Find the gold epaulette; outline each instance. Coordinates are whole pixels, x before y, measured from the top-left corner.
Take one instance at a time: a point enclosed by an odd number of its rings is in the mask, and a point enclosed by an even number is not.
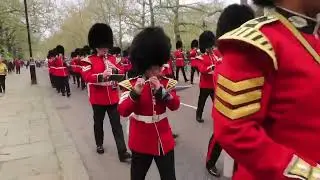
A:
[[[88,56],[80,60],[87,63],[92,64],[89,58],[91,56]]]
[[[264,16],[249,21],[244,24],[240,27],[232,31],[225,34],[221,37],[220,36],[219,41],[228,40],[235,40],[242,41],[246,43],[250,44],[266,53],[272,60],[273,62],[274,67],[277,71],[278,67],[275,52],[269,40],[259,29],[265,25],[278,21],[278,18],[271,16]]]
[[[175,87],[178,83],[179,82],[175,80],[170,78],[164,77],[162,78],[168,79],[168,82],[166,86],[166,90],[169,91],[175,88]]]
[[[133,79],[130,79],[122,81],[119,83],[117,84],[121,87],[119,88],[123,88],[130,91],[133,90],[133,87],[130,81]]]

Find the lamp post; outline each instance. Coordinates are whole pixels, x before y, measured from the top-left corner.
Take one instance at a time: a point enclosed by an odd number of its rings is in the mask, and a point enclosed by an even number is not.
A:
[[[30,30],[28,15],[27,5],[27,1],[25,0],[24,1],[25,13],[27,29],[28,37],[29,52],[30,58],[30,71],[31,83],[32,85],[37,84],[36,72],[36,68],[35,63],[33,59],[31,43]]]

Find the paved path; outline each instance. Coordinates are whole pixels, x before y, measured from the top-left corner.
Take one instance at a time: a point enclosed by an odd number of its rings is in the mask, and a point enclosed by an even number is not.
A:
[[[20,75],[12,74],[8,75],[7,80],[7,92],[4,97],[0,97],[0,180],[89,180],[89,177],[72,138],[70,133],[66,131],[66,129],[62,123],[60,118],[52,104],[51,99],[51,95],[47,88],[48,84],[46,74],[38,72],[39,85],[31,86],[29,72],[22,68]]]

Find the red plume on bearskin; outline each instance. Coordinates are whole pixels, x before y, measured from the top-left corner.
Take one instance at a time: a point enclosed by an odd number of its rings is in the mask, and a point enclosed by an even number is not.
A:
[[[89,45],[92,49],[99,48],[112,48],[113,46],[113,34],[112,30],[109,25],[102,23],[97,23],[93,25],[89,31],[88,37],[88,41]]]

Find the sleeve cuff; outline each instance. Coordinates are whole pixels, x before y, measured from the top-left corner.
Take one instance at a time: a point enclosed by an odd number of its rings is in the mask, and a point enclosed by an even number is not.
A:
[[[133,89],[130,93],[129,97],[130,95],[130,97],[133,101],[137,101],[140,97],[139,93],[138,95]]]
[[[112,73],[115,74],[119,74],[118,70],[116,69],[112,69]]]
[[[97,77],[97,82],[99,83],[104,82],[104,79],[102,74],[98,74]]]
[[[159,88],[155,94],[156,99],[158,100],[167,101],[171,99],[173,97],[170,95],[171,94],[167,92],[165,88],[161,87],[160,90]]]

